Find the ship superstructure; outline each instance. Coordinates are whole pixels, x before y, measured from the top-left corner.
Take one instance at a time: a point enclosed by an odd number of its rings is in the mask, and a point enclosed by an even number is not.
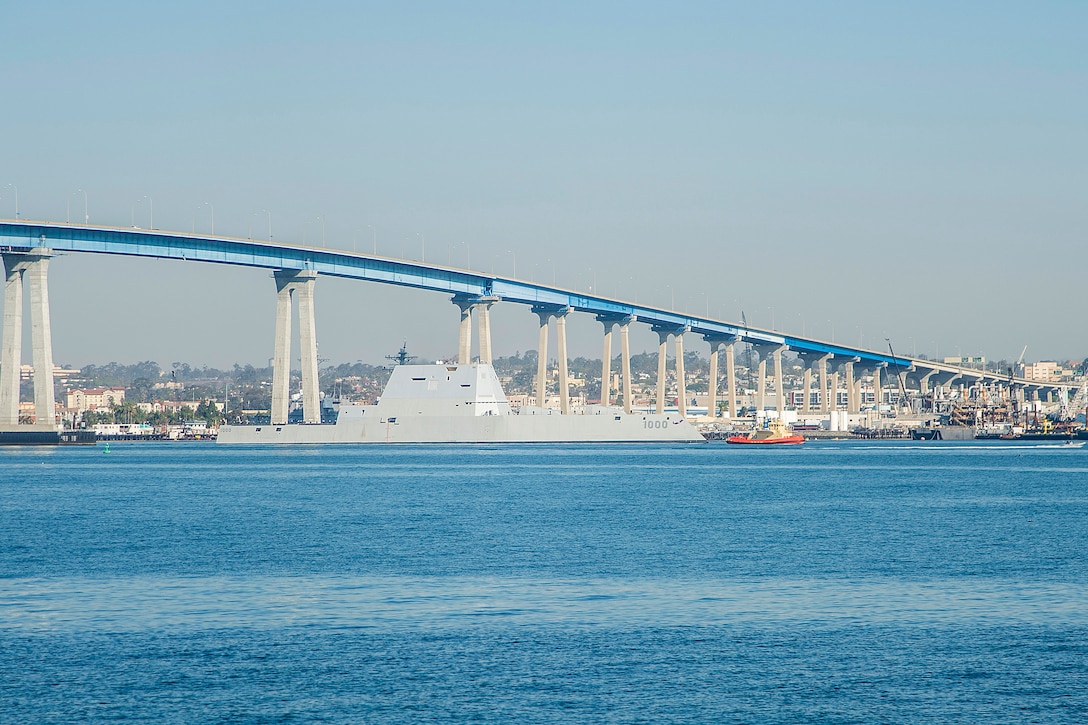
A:
[[[620,407],[588,405],[563,416],[557,409],[530,407],[512,410],[493,367],[487,364],[396,365],[381,397],[375,405],[341,405],[335,425],[303,425],[221,426],[217,442],[227,444],[423,443],[639,442],[704,442],[703,438],[688,421],[675,413],[626,415]]]

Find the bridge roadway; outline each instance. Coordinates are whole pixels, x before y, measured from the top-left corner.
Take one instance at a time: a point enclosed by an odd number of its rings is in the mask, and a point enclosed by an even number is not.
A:
[[[478,316],[480,360],[491,362],[489,307],[498,301],[528,305],[540,318],[540,377],[543,381],[547,352],[548,320],[556,318],[560,365],[560,389],[566,385],[565,318],[571,311],[592,314],[605,326],[602,379],[610,380],[612,326],[620,326],[623,366],[622,376],[625,408],[630,409],[627,327],[633,321],[649,325],[659,335],[658,410],[664,406],[665,351],[668,337],[673,336],[677,352],[680,409],[683,415],[686,395],[683,384],[683,333],[700,334],[711,346],[711,407],[715,404],[719,347],[726,348],[727,398],[731,415],[736,413],[733,343],[750,343],[759,355],[759,408],[762,404],[767,361],[774,361],[777,390],[782,390],[781,353],[792,349],[805,363],[805,409],[809,408],[812,367],[819,371],[819,391],[838,390],[837,369],[827,381],[827,363],[843,365],[850,411],[860,406],[860,371],[875,375],[878,388],[880,371],[908,376],[924,393],[930,384],[949,385],[954,381],[987,386],[1013,385],[1022,390],[1053,393],[1057,386],[918,359],[692,315],[499,275],[374,255],[268,241],[150,230],[22,220],[0,220],[0,249],[6,269],[3,358],[0,373],[0,425],[11,422],[12,396],[17,410],[19,353],[16,331],[21,329],[21,287],[24,274],[29,274],[36,371],[51,357],[45,272],[52,250],[196,261],[271,269],[275,274],[278,292],[274,370],[273,421],[285,420],[288,401],[291,295],[299,296],[301,334],[303,354],[303,395],[306,420],[314,420],[317,413],[316,337],[313,321],[313,289],[315,277],[325,275],[415,288],[449,294],[461,310],[459,362],[467,364],[471,349],[471,312]],[[836,408],[836,400],[823,400],[822,411]],[[46,414],[47,400],[35,405],[39,416]],[[537,389],[537,404],[544,405],[544,389]],[[602,395],[602,403],[611,401],[611,388]],[[560,396],[561,406],[567,413],[566,396]],[[781,411],[785,396],[775,395]]]

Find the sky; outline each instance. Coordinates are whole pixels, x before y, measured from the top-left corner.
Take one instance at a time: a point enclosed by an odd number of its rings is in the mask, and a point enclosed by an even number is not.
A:
[[[912,354],[1016,358],[1027,344],[1027,360],[1088,357],[1084,322],[1088,192],[1088,4],[1080,2],[826,2],[565,2],[63,3],[40,0],[1,8],[0,217],[14,217],[17,186],[21,218],[80,221],[85,197],[91,223],[150,226],[199,232],[224,234],[274,239],[442,262],[548,282],[640,302],[819,338]],[[237,362],[265,365],[272,353],[276,289],[268,271],[180,262],[72,254],[54,259],[50,271],[54,358],[69,365],[151,360],[223,367]],[[329,362],[380,362],[406,341],[410,352],[430,358],[456,355],[458,311],[445,295],[323,277],[315,289],[320,357]],[[538,323],[526,307],[499,304],[493,311],[493,346],[498,356],[536,348]],[[568,322],[571,356],[599,357],[601,325],[585,314]],[[653,349],[657,337],[636,324],[633,350]],[[687,347],[708,354],[691,335]]]

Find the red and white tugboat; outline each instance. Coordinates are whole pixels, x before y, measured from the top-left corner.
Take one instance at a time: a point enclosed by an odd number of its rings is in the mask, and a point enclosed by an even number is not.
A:
[[[726,443],[735,444],[804,444],[804,437],[795,433],[779,419],[774,419],[769,421],[765,428],[756,428],[745,435],[732,436],[726,439]]]

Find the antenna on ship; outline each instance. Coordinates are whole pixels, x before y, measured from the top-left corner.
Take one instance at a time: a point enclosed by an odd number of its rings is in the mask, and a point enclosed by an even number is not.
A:
[[[416,356],[412,356],[407,353],[406,346],[406,340],[396,355],[386,355],[386,359],[393,361],[396,365],[404,365],[416,358]]]

